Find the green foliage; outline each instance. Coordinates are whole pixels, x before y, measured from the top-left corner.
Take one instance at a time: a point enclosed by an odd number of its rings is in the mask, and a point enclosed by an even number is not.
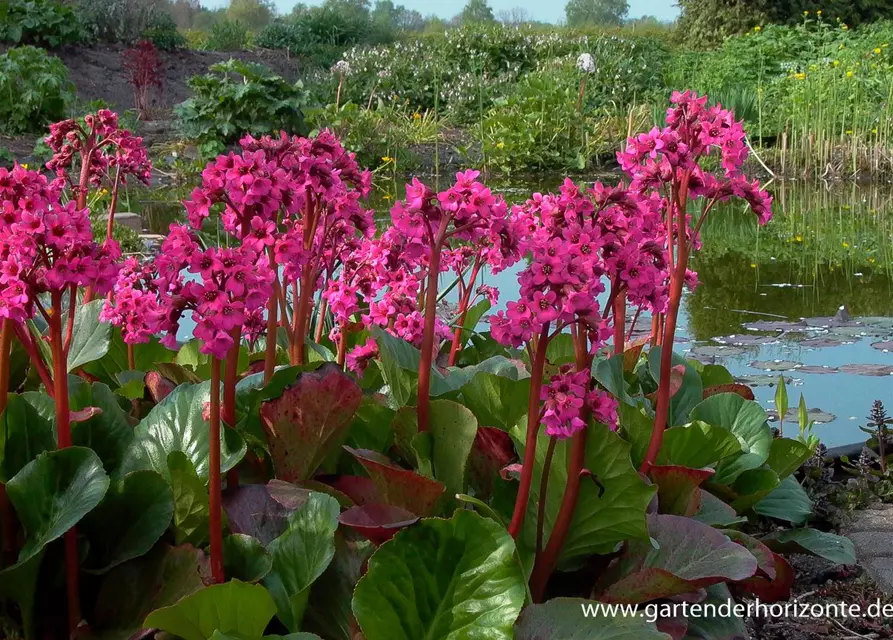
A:
[[[275,8],[272,3],[267,0],[231,0],[226,10],[226,16],[229,21],[241,23],[245,25],[252,31],[258,31],[267,25],[271,20],[275,12]]]
[[[70,6],[56,0],[9,0],[0,7],[0,42],[6,42],[15,45],[30,45],[52,47],[80,42],[85,36],[77,15]]]
[[[495,22],[493,11],[486,0],[469,0],[459,15],[459,20],[463,23],[469,24],[482,23],[490,23]]]
[[[186,44],[186,40],[178,30],[173,18],[167,12],[155,12],[150,18],[146,28],[141,35],[142,39],[149,40],[159,49],[168,51],[183,48]]]
[[[246,48],[251,40],[251,37],[247,25],[241,21],[225,19],[214,24],[209,31],[204,48],[214,51],[238,51]]]
[[[69,79],[68,72],[62,61],[41,49],[29,46],[11,48],[0,56],[0,128],[4,133],[13,134],[42,131],[46,124],[63,119],[74,94],[74,88]]]
[[[572,27],[577,27],[593,25],[620,25],[625,20],[629,7],[627,0],[569,0],[565,8],[567,24]]]
[[[237,140],[246,133],[260,135],[284,130],[292,134],[305,133],[303,112],[306,102],[306,93],[300,81],[292,84],[262,66],[232,59],[212,66],[208,74],[191,78],[189,84],[194,93],[193,97],[175,107],[178,125],[185,137],[201,142],[229,143]]]
[[[137,0],[75,0],[77,13],[83,24],[90,40],[108,44],[123,43],[128,44],[137,41],[149,26],[157,10],[153,4]]]

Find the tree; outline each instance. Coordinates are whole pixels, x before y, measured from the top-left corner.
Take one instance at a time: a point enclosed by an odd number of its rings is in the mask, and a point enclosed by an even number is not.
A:
[[[627,0],[569,0],[565,8],[567,24],[572,27],[577,27],[589,25],[620,25],[627,15],[629,8]]]
[[[495,22],[495,18],[492,9],[487,2],[487,0],[469,0],[459,16],[460,22],[465,23],[482,23]]]
[[[230,4],[226,11],[227,19],[234,22],[240,22],[248,26],[251,31],[258,31],[271,22],[275,14],[275,8],[269,0],[230,0]]]
[[[526,8],[522,7],[515,7],[508,10],[501,10],[498,15],[499,22],[509,25],[519,25],[532,22],[531,16]]]

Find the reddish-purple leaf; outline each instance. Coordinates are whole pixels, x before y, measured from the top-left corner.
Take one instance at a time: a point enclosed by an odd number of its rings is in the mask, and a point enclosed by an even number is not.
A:
[[[688,630],[688,622],[684,617],[680,617],[659,619],[656,623],[657,628],[659,631],[668,635],[674,640],[682,640],[686,637]]]
[[[378,492],[374,483],[369,477],[357,476],[318,476],[317,480],[331,487],[335,490],[345,495],[357,505],[361,506],[367,504],[377,503],[381,502],[381,497]]]
[[[703,398],[706,399],[714,395],[725,393],[734,393],[748,400],[754,401],[755,397],[753,391],[746,384],[736,383],[727,384],[714,386],[704,389]]]
[[[651,480],[658,486],[658,508],[660,513],[678,515],[690,517],[696,514],[700,507],[701,501],[701,493],[698,487],[716,473],[711,469],[695,469],[682,466],[666,465],[652,467],[650,473]]]
[[[418,516],[424,517],[431,515],[435,512],[438,502],[446,487],[441,483],[411,471],[396,466],[385,456],[377,452],[369,450],[355,449],[345,446],[346,450],[356,457],[369,474],[383,502],[405,509]]]
[[[76,411],[70,411],[70,423],[79,423],[86,422],[95,417],[102,414],[103,412],[102,408],[90,406]]]
[[[476,490],[476,494],[486,500],[492,493],[495,481],[500,474],[500,470],[510,463],[516,456],[513,444],[510,437],[505,431],[492,427],[478,427],[472,451],[469,460],[469,471],[470,481]]]
[[[754,575],[757,570],[757,561],[747,549],[733,542],[722,532],[689,518],[673,515],[647,515],[649,533],[656,543],[634,539],[629,541],[623,553],[604,575],[600,585],[603,590],[597,600],[610,603],[640,603],[687,593],[718,583],[744,580]]]
[[[731,540],[748,549],[758,562],[759,575],[764,574],[771,579],[775,579],[776,575],[776,562],[774,558],[774,553],[764,544],[755,538],[739,531],[731,529],[723,531]]]
[[[159,371],[149,371],[145,377],[145,383],[151,397],[156,404],[159,403],[173,391],[176,387],[175,383],[166,378]]]
[[[330,452],[342,442],[362,398],[362,391],[353,379],[335,365],[325,365],[316,370],[304,373],[277,398],[263,403],[260,410],[260,416],[267,432],[272,459],[277,478],[290,482],[300,482],[310,478]]]
[[[262,544],[266,545],[279,536],[286,529],[289,510],[272,498],[266,486],[255,484],[245,484],[233,489],[228,489],[224,492],[222,501],[230,526],[232,533],[245,534],[257,538]]]
[[[389,540],[400,530],[418,521],[418,517],[406,510],[392,505],[377,503],[352,507],[341,514],[339,521],[367,538],[378,547]]]
[[[758,597],[762,602],[771,603],[789,600],[795,577],[795,572],[789,563],[780,555],[772,553],[775,564],[774,569],[775,577],[771,579],[760,575],[735,583],[736,591],[743,591]]]

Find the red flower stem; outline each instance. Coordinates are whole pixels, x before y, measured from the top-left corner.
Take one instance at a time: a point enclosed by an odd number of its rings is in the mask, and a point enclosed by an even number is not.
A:
[[[640,473],[647,475],[656,460],[662,444],[663,434],[667,425],[670,402],[670,389],[673,349],[676,327],[688,261],[689,245],[685,234],[687,191],[687,178],[684,178],[683,186],[680,190],[678,202],[674,203],[679,227],[676,266],[671,278],[668,308],[665,318],[661,346],[660,381],[658,388],[655,420],[647,452],[639,469]]]
[[[650,343],[651,347],[657,346],[659,333],[660,325],[660,314],[654,313],[652,318],[651,333],[651,339]]]
[[[328,310],[328,302],[326,299],[322,299],[319,308],[314,335],[314,340],[318,345],[321,341],[324,327],[324,323]]]
[[[295,328],[294,333],[293,345],[295,356],[293,364],[304,364],[305,354],[305,340],[307,331],[308,317],[311,311],[312,289],[312,279],[311,264],[307,263],[304,267],[304,274],[302,275],[300,296],[296,310]]]
[[[561,551],[570,528],[577,503],[585,466],[587,429],[582,429],[572,437],[568,466],[568,478],[561,504],[546,547],[535,561],[530,584],[533,602],[542,602],[549,578],[557,566]],[[577,352],[577,371],[590,371],[591,359],[586,348],[586,333],[580,332],[578,336],[579,348]],[[581,412],[581,418],[588,426],[592,410],[585,404]]]
[[[347,321],[342,324],[339,339],[337,358],[337,364],[343,369],[346,361],[347,339],[349,330]]]
[[[470,301],[474,288],[475,283],[481,266],[479,260],[476,260],[470,276],[468,286],[463,289],[459,304],[459,312],[458,325],[455,329],[448,362],[449,366],[455,366],[459,353],[463,347],[461,339],[469,308]]]
[[[242,325],[234,328],[231,333],[233,340],[233,345],[227,353],[225,364],[223,391],[222,420],[224,424],[235,429],[236,421],[236,387],[238,380],[238,364],[240,352]],[[233,488],[239,485],[238,468],[232,468],[227,475],[227,486]]]
[[[119,166],[116,170],[107,222],[107,231],[106,242],[112,240],[114,224],[114,218],[116,211],[118,200],[120,182],[121,170]]]
[[[0,331],[0,414],[2,414],[6,407],[8,398],[10,379],[10,361],[11,343],[13,335],[13,321],[9,319],[4,319]]]
[[[271,295],[267,305],[267,321],[265,355],[264,366],[264,384],[269,382],[275,370],[278,336],[278,320],[277,316],[279,300],[279,286],[278,267],[275,260],[275,254],[271,246],[268,250],[268,258],[270,263],[270,267],[274,275]]]
[[[640,305],[636,311],[634,315],[628,332],[627,333],[626,341],[631,342],[633,333],[635,329],[640,316],[642,309]]]
[[[291,322],[289,326],[290,356],[290,363],[294,365],[298,364],[297,341],[295,337],[297,328],[297,319],[300,302],[298,282],[294,281],[292,284],[292,305]]]
[[[547,495],[550,472],[554,452],[557,442],[557,438],[550,437],[544,462],[540,486],[537,520],[536,539],[535,555],[538,559],[542,551],[545,519],[545,513],[547,501]]]
[[[440,272],[441,256],[446,234],[446,228],[449,223],[449,217],[444,215],[441,221],[440,227],[431,247],[431,255],[429,260],[427,285],[424,310],[425,318],[418,378],[418,399],[417,412],[419,432],[429,431],[430,413],[430,382],[431,370],[434,354],[435,327],[438,285]]]
[[[615,297],[613,302],[614,324],[614,355],[622,354],[625,349],[624,338],[626,322],[626,291],[619,291]]]
[[[26,326],[18,323],[13,323],[13,331],[28,354],[31,362],[38,374],[48,394],[54,398],[54,383],[46,364],[33,339]]]
[[[67,318],[67,323],[63,348],[66,355],[69,353],[73,332],[76,308],[77,294],[76,287],[72,286],[69,290],[69,306]]]
[[[209,458],[209,526],[211,568],[212,578],[215,583],[222,583],[225,579],[223,566],[222,545],[221,476],[221,406],[220,397],[221,375],[221,364],[219,358],[211,356],[211,388],[210,413]]]
[[[546,353],[549,340],[549,326],[544,324],[535,348],[533,361],[531,367],[531,384],[528,405],[528,415],[525,452],[524,456],[519,488],[511,521],[507,530],[513,538],[517,538],[521,531],[527,510],[532,482],[536,456],[537,435],[540,422],[539,417],[540,397],[543,381],[543,375],[546,362]]]
[[[127,355],[128,367],[131,371],[136,369],[135,354],[135,349],[133,344],[128,343],[126,346],[127,350]]]
[[[67,364],[67,354],[64,348],[61,321],[62,308],[60,292],[53,292],[52,297],[52,313],[49,319],[49,328],[50,344],[53,360],[54,393],[57,428],[57,449],[63,449],[72,446],[70,423],[69,394]],[[73,633],[78,627],[81,621],[79,590],[79,560],[76,529],[72,527],[64,535],[65,563],[69,632]]]

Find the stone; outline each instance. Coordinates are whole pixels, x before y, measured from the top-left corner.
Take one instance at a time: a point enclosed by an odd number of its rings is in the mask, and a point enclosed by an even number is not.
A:
[[[893,532],[863,531],[857,531],[848,535],[855,547],[859,559],[864,561],[869,559],[881,557],[893,553]]]
[[[893,558],[887,557],[878,557],[864,561],[864,567],[884,593],[889,593],[893,592]]]
[[[127,227],[137,232],[142,232],[142,219],[140,214],[131,212],[116,212],[114,218],[114,224],[117,226]],[[107,214],[103,214],[99,217],[104,220],[108,219]]]
[[[881,510],[869,509],[859,513],[858,517],[855,519],[849,528],[853,531],[858,532],[874,532],[893,531],[893,511],[885,509]],[[893,555],[893,549],[889,550]]]

